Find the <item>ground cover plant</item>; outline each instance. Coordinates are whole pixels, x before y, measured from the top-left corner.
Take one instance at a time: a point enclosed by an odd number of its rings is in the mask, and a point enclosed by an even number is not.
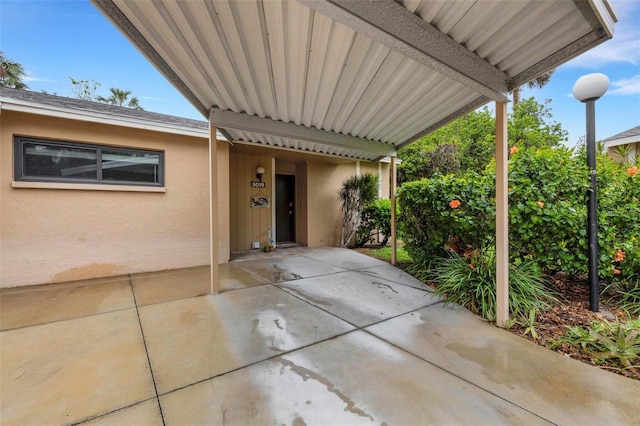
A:
[[[391,247],[381,245],[377,246],[375,245],[364,248],[360,248],[356,250],[360,252],[372,257],[391,263]],[[397,263],[401,268],[405,269],[409,267],[413,263],[413,259],[407,253],[403,246],[397,246]]]
[[[555,347],[563,345],[578,346],[582,348],[584,352],[591,354],[595,363],[600,364],[607,363],[609,368],[621,371],[640,368],[640,318],[623,322],[618,320],[610,321],[605,319],[591,322],[588,326],[575,326],[566,331],[564,335],[556,340],[553,345]]]
[[[439,259],[429,272],[429,282],[437,283],[434,289],[434,293],[446,297],[445,304],[456,304],[466,308],[490,321],[495,321],[496,313],[496,257],[495,248],[490,248],[479,250],[473,250],[462,255],[452,251],[448,257]],[[509,282],[510,286],[509,301],[511,316],[518,317],[531,312],[536,313],[549,309],[557,299],[553,291],[546,286],[546,281],[535,262],[529,262],[509,265]]]

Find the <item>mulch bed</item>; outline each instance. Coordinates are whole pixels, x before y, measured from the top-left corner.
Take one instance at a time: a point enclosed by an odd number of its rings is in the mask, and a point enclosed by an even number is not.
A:
[[[640,380],[640,368],[633,368],[620,371],[617,365],[605,364],[596,364],[588,354],[576,347],[565,344],[556,348],[552,347],[553,343],[562,336],[570,328],[576,326],[589,326],[592,322],[605,319],[609,321],[627,321],[624,313],[618,310],[616,306],[601,297],[599,305],[600,313],[592,312],[589,308],[589,288],[587,280],[575,280],[562,275],[558,275],[553,278],[556,290],[560,295],[560,304],[547,311],[539,313],[536,317],[535,329],[538,338],[534,339],[530,333],[524,335],[525,329],[523,325],[516,324],[510,328],[511,332],[545,347],[580,361],[633,379]]]

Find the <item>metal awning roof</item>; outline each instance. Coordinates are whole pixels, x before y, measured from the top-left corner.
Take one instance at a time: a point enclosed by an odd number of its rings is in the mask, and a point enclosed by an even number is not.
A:
[[[301,0],[297,1],[227,0],[163,1],[91,0],[195,106],[232,140],[375,161],[462,115],[492,101],[506,101],[506,93],[612,37],[616,17],[607,0],[512,0],[471,0],[449,1],[406,0]]]

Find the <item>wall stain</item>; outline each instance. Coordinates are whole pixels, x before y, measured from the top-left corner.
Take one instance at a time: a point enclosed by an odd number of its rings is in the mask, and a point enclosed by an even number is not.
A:
[[[118,272],[122,270],[122,267],[114,264],[106,263],[94,263],[89,265],[74,267],[62,272],[60,272],[52,276],[49,282],[54,283],[87,279],[100,278],[114,276],[118,275]]]

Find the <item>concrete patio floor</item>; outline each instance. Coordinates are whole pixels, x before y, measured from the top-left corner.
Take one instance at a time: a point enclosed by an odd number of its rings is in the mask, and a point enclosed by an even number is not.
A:
[[[209,268],[206,267],[1,291],[0,296],[0,423],[4,425],[50,424],[195,425],[295,425],[544,424],[640,424],[640,384],[556,354],[484,322],[464,310],[446,307],[416,280],[394,267],[349,250],[327,249],[282,250],[221,265],[221,295],[207,295]]]

